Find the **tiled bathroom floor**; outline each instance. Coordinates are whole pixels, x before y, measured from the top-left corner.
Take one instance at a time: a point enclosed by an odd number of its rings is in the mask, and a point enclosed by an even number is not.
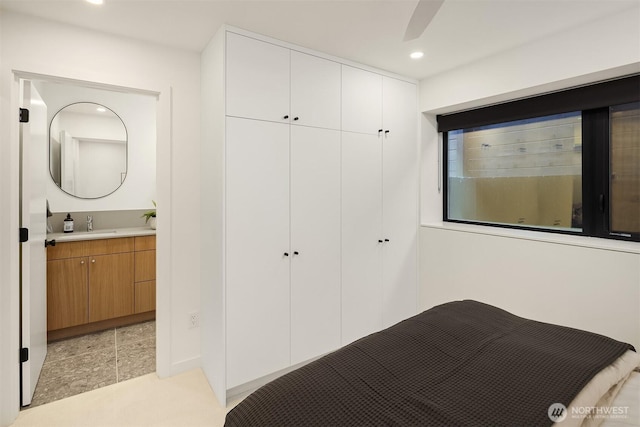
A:
[[[54,342],[48,345],[47,354],[31,405],[28,407],[33,407],[147,374],[155,371],[156,364],[155,351],[155,320],[142,323],[108,330],[87,335]]]

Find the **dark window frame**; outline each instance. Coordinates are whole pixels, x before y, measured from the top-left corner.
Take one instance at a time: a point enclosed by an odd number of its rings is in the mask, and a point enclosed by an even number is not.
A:
[[[612,232],[609,228],[610,220],[610,212],[608,204],[610,199],[609,177],[610,149],[609,110],[611,106],[636,102],[640,102],[640,74],[607,81],[485,107],[437,116],[438,131],[443,133],[442,167],[443,193],[443,220],[447,222],[481,225],[512,229],[539,231],[559,234],[578,235],[628,241],[640,241],[640,233],[625,234]],[[581,231],[525,226],[514,224],[500,224],[468,220],[450,219],[448,215],[449,202],[448,151],[448,131],[463,129],[570,112],[582,111],[582,177],[583,221]]]

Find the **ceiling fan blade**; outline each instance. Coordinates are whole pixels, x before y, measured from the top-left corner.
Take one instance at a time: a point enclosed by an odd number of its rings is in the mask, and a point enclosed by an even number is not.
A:
[[[404,42],[415,39],[421,36],[442,5],[445,0],[419,0],[411,18],[408,24],[404,38]]]

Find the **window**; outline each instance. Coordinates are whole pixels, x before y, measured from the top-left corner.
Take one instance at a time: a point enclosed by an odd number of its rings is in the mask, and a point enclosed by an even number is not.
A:
[[[445,192],[444,217],[446,221],[473,223],[640,241],[640,101],[640,75],[499,105],[438,117],[439,130],[444,132],[445,151]]]
[[[640,103],[631,103],[610,108],[610,190],[610,226],[611,232],[626,235],[640,234]]]

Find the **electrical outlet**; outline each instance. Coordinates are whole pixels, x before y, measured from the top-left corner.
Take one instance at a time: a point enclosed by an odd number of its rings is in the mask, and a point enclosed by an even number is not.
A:
[[[189,315],[189,328],[195,328],[199,327],[199,313],[195,312]]]

